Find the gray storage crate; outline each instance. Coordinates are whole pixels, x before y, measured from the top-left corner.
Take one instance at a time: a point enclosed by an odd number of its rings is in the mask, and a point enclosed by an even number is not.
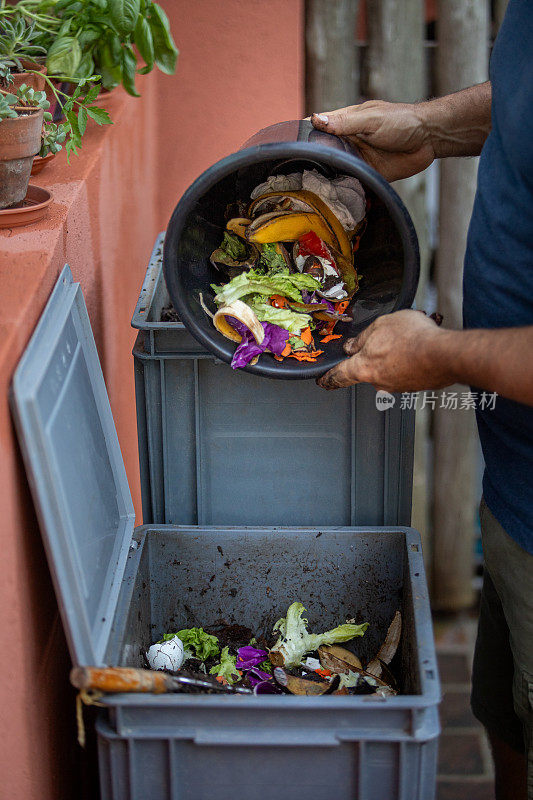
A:
[[[326,629],[351,616],[370,621],[368,632],[352,647],[364,661],[376,653],[396,608],[403,610],[404,628],[399,662],[405,695],[381,700],[368,697],[223,697],[182,695],[151,697],[139,695],[108,698],[112,716],[98,724],[101,779],[104,800],[231,800],[237,796],[275,796],[281,800],[429,800],[434,797],[438,724],[438,681],[419,535],[411,529],[289,529],[151,528],[144,526],[133,535],[140,546],[129,557],[106,662],[141,666],[141,651],[167,631],[223,618],[268,632],[292,601],[299,598],[307,605],[310,629]]]
[[[439,684],[419,533],[407,527],[357,528],[257,528],[152,525],[135,529],[132,503],[102,375],[81,291],[65,268],[14,377],[12,403],[72,660],[76,665],[142,665],[142,651],[165,631],[181,626],[208,624],[221,616],[266,632],[296,598],[306,605],[311,628],[324,629],[351,615],[371,623],[367,633],[353,645],[364,660],[375,653],[397,608],[402,608],[404,624],[397,662],[403,694],[387,698],[343,696],[313,697],[108,694],[97,724],[102,800],[229,800],[240,795],[272,795],[282,800],[430,800],[434,798],[437,747]]]
[[[206,352],[180,322],[159,322],[162,309],[170,303],[162,271],[163,233],[156,242],[131,325],[140,330],[134,349],[135,376],[143,514],[144,523],[259,525],[410,525],[415,411],[401,409],[398,396],[394,407],[386,411],[376,410],[375,391],[369,384],[327,393],[312,382],[271,380],[233,369]]]

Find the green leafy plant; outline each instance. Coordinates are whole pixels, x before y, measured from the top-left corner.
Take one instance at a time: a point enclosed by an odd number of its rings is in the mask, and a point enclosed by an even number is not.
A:
[[[44,157],[51,153],[56,154],[61,150],[68,134],[68,127],[64,124],[58,124],[48,121],[43,126],[41,137],[41,148],[39,152],[39,156]]]
[[[52,121],[52,116],[47,110],[50,104],[46,97],[45,91],[37,91],[23,83],[15,93],[4,93],[0,94],[0,120],[8,118],[14,118],[24,115],[30,110],[43,109],[45,112],[44,118],[48,121]]]
[[[19,0],[15,8],[33,23],[39,32],[36,43],[46,48],[48,74],[68,76],[77,79],[88,79],[95,74],[101,75],[103,88],[111,89],[122,83],[127,92],[135,96],[139,95],[135,83],[136,73],[146,74],[156,66],[165,74],[175,73],[178,52],[172,37],[168,17],[160,6],[151,0]],[[0,0],[0,28],[3,16],[11,14],[13,9]],[[146,64],[138,69],[137,53],[134,46]]]
[[[60,128],[48,128],[43,137],[41,151],[46,152],[58,152],[64,144],[68,162],[71,152],[77,154],[89,117],[100,125],[112,123],[107,111],[93,105],[100,91],[100,75],[91,75],[86,78],[77,78],[73,76],[77,66],[77,50],[79,46],[77,40],[70,42],[70,49],[67,53],[68,37],[57,39],[53,30],[45,26],[46,17],[22,6],[24,2],[18,3],[16,7],[7,6],[4,0],[0,0],[0,93],[10,98],[17,97],[19,105],[40,105],[34,92],[24,84],[16,95],[8,94],[9,87],[13,80],[11,73],[13,69],[22,69],[20,57],[35,57],[38,53],[48,54],[49,69],[48,74],[42,76],[47,84],[49,96],[53,96],[62,107],[66,120]],[[13,101],[3,100],[2,105],[3,115],[13,116]],[[65,92],[59,85],[64,81],[73,83],[75,87],[71,94]],[[26,72],[37,75],[38,71],[26,66]],[[44,121],[50,123],[53,118],[48,114]],[[52,40],[49,48],[42,44]],[[48,5],[56,0],[44,0]],[[28,22],[26,15],[34,17]],[[45,93],[40,91],[40,95],[45,99]]]
[[[0,95],[0,122],[5,119],[18,117],[18,113],[13,107],[5,95]]]
[[[65,121],[61,129],[65,131],[64,144],[68,161],[71,153],[78,154],[78,148],[81,147],[82,139],[86,129],[89,117],[99,125],[113,124],[107,111],[93,105],[100,91],[100,87],[96,82],[100,76],[94,76],[86,80],[80,80],[71,96],[60,90],[55,88],[50,79],[46,78],[57,100],[62,102]]]
[[[37,58],[46,56],[46,48],[36,42],[42,34],[35,26],[35,22],[28,23],[21,13],[15,12],[11,18],[7,17],[2,20],[0,26],[0,68],[14,70],[20,72],[25,71],[20,59],[24,58],[33,61]],[[4,77],[0,73],[0,78]]]
[[[9,65],[1,60],[0,62],[0,86],[7,87],[14,82]]]
[[[101,87],[93,82],[97,76],[89,81],[80,81],[71,97],[55,87],[47,77],[47,79],[57,100],[62,96],[65,122],[59,126],[52,123],[52,116],[48,111],[50,104],[44,91],[37,91],[25,84],[20,85],[16,93],[0,92],[0,119],[12,118],[24,114],[24,109],[41,108],[45,110],[43,135],[41,140],[42,144],[40,155],[44,155],[48,152],[58,152],[64,144],[68,163],[71,152],[77,154],[89,117],[100,125],[111,124],[111,119],[105,110],[93,105]]]

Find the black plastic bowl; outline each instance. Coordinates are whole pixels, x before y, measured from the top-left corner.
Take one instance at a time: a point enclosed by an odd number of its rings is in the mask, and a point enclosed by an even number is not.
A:
[[[211,283],[225,282],[209,262],[210,253],[220,244],[225,226],[224,212],[228,204],[239,199],[247,201],[253,188],[271,174],[316,168],[328,175],[353,175],[363,183],[369,201],[368,224],[355,259],[358,273],[363,276],[361,286],[351,305],[352,323],[338,323],[334,331],[344,336],[320,347],[325,352],[314,362],[301,362],[289,358],[279,362],[269,354],[261,355],[256,365],[244,367],[246,371],[272,378],[287,379],[310,379],[322,375],[344,357],[342,345],[344,339],[356,335],[377,317],[412,305],[419,280],[419,257],[417,237],[410,216],[398,195],[386,181],[357,155],[346,141],[334,136],[316,131],[308,121],[291,121],[272,126],[252,137],[240,151],[217,162],[202,174],[186,191],[176,207],[169,223],[164,244],[164,274],[171,299],[180,318],[195,338],[209,351],[224,361],[231,362],[236,345],[218,332],[200,304],[199,293],[213,310]]]

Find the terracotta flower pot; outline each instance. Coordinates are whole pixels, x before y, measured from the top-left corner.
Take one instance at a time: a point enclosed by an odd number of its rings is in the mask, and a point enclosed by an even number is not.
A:
[[[46,66],[27,59],[20,59],[23,68],[39,71],[38,75],[26,72],[12,72],[13,83],[3,89],[4,92],[15,92],[23,83],[37,91],[43,91],[45,88],[45,76],[47,71]]]
[[[40,173],[45,167],[48,164],[56,157],[56,153],[49,152],[46,156],[42,157],[38,155],[35,156],[32,164],[31,171],[31,175],[34,176]]]
[[[38,109],[25,113],[29,110],[18,108],[19,117],[0,120],[0,209],[22,202],[26,194],[30,176],[33,158],[40,151],[43,116],[43,109]]]

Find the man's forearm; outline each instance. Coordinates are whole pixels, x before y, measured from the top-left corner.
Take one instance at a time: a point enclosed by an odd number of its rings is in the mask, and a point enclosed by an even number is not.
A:
[[[437,158],[452,156],[478,156],[491,129],[491,85],[488,81],[483,83],[443,97],[417,104],[416,109],[427,131],[428,137]]]
[[[425,356],[427,360],[427,366],[430,371],[437,363],[446,377],[444,383],[462,383],[490,392],[495,392],[502,396],[527,405],[533,405],[533,326],[516,328],[468,330],[464,331],[442,330],[439,335],[429,342]]]

